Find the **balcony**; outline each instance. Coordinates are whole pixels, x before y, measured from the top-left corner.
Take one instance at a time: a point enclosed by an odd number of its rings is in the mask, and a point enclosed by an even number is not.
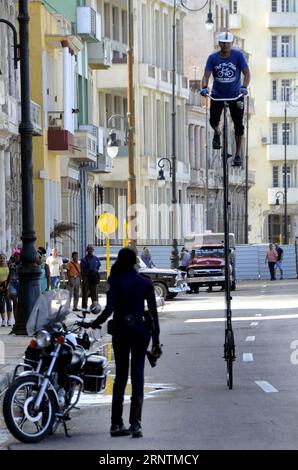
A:
[[[96,74],[97,84],[97,88],[108,90],[112,90],[116,88],[120,90],[126,90],[128,85],[128,81],[127,64],[114,64],[109,68],[103,71],[99,70]]]
[[[88,43],[88,64],[91,69],[96,70],[104,70],[109,68],[112,64],[113,57],[113,53],[111,45],[111,41],[106,39],[102,39],[99,43]]]
[[[229,28],[232,30],[236,30],[241,29],[242,25],[242,16],[239,14],[230,14],[229,17]]]
[[[284,156],[285,146],[283,145],[273,145],[273,144],[267,146],[267,160],[270,161],[282,161],[284,160]],[[287,145],[287,160],[294,160],[298,161],[298,145]]]
[[[101,31],[101,15],[96,12],[95,10],[90,7],[86,6],[87,7],[77,7],[77,34],[81,37],[88,42],[94,42],[101,41],[102,36]]]
[[[53,151],[59,153],[68,154],[71,156],[73,155],[74,147],[74,135],[70,132],[64,128],[64,112],[60,111],[56,111],[52,112],[48,112],[48,150]]]
[[[297,73],[298,71],[298,58],[296,57],[270,57],[272,58],[267,58],[267,72],[270,73]]]
[[[290,205],[297,205],[298,203],[298,188],[293,187],[289,187],[287,190],[287,204]],[[284,192],[284,188],[282,187],[278,187],[276,188],[268,188],[268,204],[271,205],[275,205],[276,201],[276,196],[277,192]],[[282,197],[278,200],[280,201],[280,205],[284,205],[283,197]]]
[[[286,102],[282,101],[268,101],[267,104],[267,117],[270,118],[283,118],[284,116],[285,110],[285,106]],[[289,105],[288,107],[287,105],[287,116],[290,118],[297,118],[298,116],[298,106],[293,106]]]
[[[266,27],[269,28],[298,28],[298,13],[294,12],[271,12],[266,14]]]

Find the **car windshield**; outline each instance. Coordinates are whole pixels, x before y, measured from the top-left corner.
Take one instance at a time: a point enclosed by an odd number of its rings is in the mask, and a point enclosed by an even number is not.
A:
[[[199,258],[206,257],[224,258],[224,248],[201,248],[195,250],[195,257]]]
[[[63,290],[55,289],[44,293],[39,296],[33,308],[26,325],[28,335],[32,336],[41,329],[45,329],[50,332],[54,323],[64,321],[70,310],[70,299],[68,290]]]

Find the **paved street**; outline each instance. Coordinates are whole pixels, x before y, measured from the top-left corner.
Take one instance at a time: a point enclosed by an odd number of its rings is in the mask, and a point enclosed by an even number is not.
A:
[[[11,439],[8,444],[10,449],[149,449],[298,449],[297,411],[298,407],[298,366],[291,363],[291,354],[295,353],[290,344],[298,338],[298,303],[297,280],[270,282],[265,281],[240,283],[233,297],[234,328],[236,344],[235,383],[234,390],[229,391],[226,386],[225,362],[222,358],[224,335],[224,300],[222,292],[208,293],[204,290],[198,295],[187,295],[167,303],[160,315],[164,353],[156,368],[152,369],[146,364],[146,397],[143,420],[144,438],[139,440],[126,437],[113,439],[109,437],[111,380],[106,397],[97,400],[94,396],[80,410],[75,412],[70,424],[72,439],[65,438],[62,429],[38,445],[26,446]],[[129,407],[125,406],[125,417],[127,421]],[[0,432],[0,438],[4,439],[4,434]]]

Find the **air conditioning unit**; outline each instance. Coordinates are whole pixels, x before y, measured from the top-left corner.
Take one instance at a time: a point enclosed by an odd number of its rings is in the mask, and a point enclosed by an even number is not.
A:
[[[270,144],[270,140],[267,136],[263,136],[261,139],[261,143],[264,145],[268,145]]]

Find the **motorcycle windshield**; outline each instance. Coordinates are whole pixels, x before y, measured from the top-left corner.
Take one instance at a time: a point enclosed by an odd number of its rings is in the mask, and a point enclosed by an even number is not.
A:
[[[51,332],[54,323],[64,321],[70,310],[70,299],[68,290],[63,290],[55,289],[44,293],[39,296],[33,308],[26,325],[28,335],[31,336],[38,332],[39,330],[44,329]]]

